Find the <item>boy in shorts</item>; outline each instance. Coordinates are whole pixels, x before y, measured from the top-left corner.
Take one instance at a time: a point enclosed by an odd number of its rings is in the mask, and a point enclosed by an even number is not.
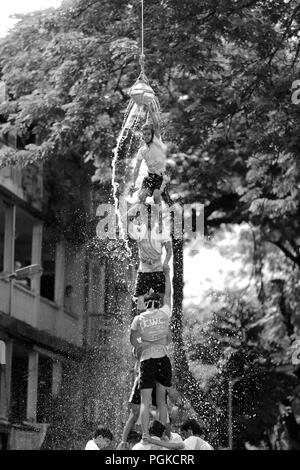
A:
[[[167,353],[166,346],[170,341],[171,295],[170,275],[166,272],[166,284],[164,300],[164,304],[162,307],[159,294],[151,292],[146,295],[144,299],[146,310],[135,317],[131,325],[130,342],[135,349],[140,360],[140,367],[139,384],[141,392],[141,423],[144,438],[149,435],[149,412],[152,390],[156,385],[156,396],[159,420],[165,425],[167,420],[166,395],[167,388],[171,387],[172,379],[172,372],[170,360]],[[149,343],[153,343],[153,346],[149,347]]]
[[[154,204],[161,204],[161,195],[164,190],[168,179],[165,173],[166,171],[166,164],[167,146],[161,141],[160,127],[155,114],[151,108],[151,103],[148,108],[153,124],[149,122],[143,125],[142,129],[144,144],[138,151],[136,164],[133,177],[133,184],[131,189],[132,193],[135,189],[136,181],[139,173],[142,161],[144,160],[148,169],[148,175],[144,178],[141,189],[138,196],[140,202],[145,203],[147,197],[153,196]]]
[[[158,217],[154,215],[153,220],[151,219],[151,230],[146,226],[145,236],[137,240],[139,256],[139,264],[135,288],[135,292],[134,296],[138,298],[137,305],[138,312],[144,310],[144,295],[151,290],[160,294],[162,301],[165,293],[165,276],[169,271],[169,263],[172,256],[172,247],[170,235],[164,231],[159,232],[159,222]],[[129,221],[128,230],[129,237],[134,238],[133,232],[136,226],[148,225],[148,217],[147,213],[141,214],[135,206],[128,213]],[[163,250],[165,250],[164,260],[162,260]]]

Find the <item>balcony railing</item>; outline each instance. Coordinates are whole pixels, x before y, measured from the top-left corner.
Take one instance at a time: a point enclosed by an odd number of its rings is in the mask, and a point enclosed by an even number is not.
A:
[[[41,297],[34,292],[22,285],[16,282],[13,283],[12,295],[10,300],[10,284],[8,281],[0,280],[0,312],[4,313],[23,322],[24,322],[39,330],[45,331],[54,336],[65,340],[78,346],[82,345],[82,323],[80,319],[74,318],[66,314],[62,306],[58,306],[56,303]]]

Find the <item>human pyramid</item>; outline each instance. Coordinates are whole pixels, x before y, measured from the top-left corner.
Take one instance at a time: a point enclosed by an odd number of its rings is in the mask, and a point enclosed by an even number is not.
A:
[[[122,433],[122,440],[117,446],[116,450],[212,450],[212,446],[200,437],[203,433],[203,429],[195,419],[187,419],[181,425],[181,434],[185,439],[178,434],[171,431],[172,412],[168,412],[168,405],[173,405],[173,410],[182,404],[182,399],[172,384],[172,369],[167,347],[172,341],[170,326],[171,314],[171,300],[170,261],[172,254],[172,247],[169,218],[164,216],[163,200],[169,200],[166,187],[168,180],[166,174],[167,146],[162,142],[158,114],[154,94],[148,93],[147,99],[141,104],[146,107],[146,122],[142,128],[143,144],[138,151],[130,193],[137,192],[136,184],[142,162],[144,159],[148,172],[142,182],[141,188],[138,193],[138,201],[127,213],[127,226],[128,236],[137,241],[139,256],[139,263],[134,296],[137,301],[137,314],[131,323],[130,341],[135,362],[136,375],[129,400],[130,413]],[[86,445],[85,450],[106,450],[111,448],[114,437],[109,429],[99,426],[95,431],[93,438]],[[140,418],[142,434],[137,433],[133,428]],[[150,423],[151,404],[155,409],[155,419]],[[147,197],[153,197],[153,204],[146,203]],[[150,114],[151,121],[147,119]]]
[[[169,263],[172,256],[172,246],[169,228],[165,226],[162,204],[168,178],[166,174],[167,146],[162,142],[158,118],[151,100],[146,106],[147,110],[146,121],[142,128],[143,144],[138,151],[131,189],[132,193],[136,191],[136,183],[142,161],[146,163],[148,174],[144,178],[138,194],[138,203],[128,211],[128,235],[138,242],[139,264],[135,289],[138,315],[132,320],[130,335],[130,340],[135,361],[136,376],[129,401],[130,413],[123,431],[122,440],[116,449],[121,450],[129,449],[129,437],[132,433],[133,428],[139,418],[142,430],[142,440],[134,446],[133,450],[148,450],[156,448],[173,449],[191,449],[188,444],[184,444],[180,436],[171,442],[170,437],[175,434],[170,431],[170,420],[167,406],[168,400],[176,406],[181,399],[178,393],[172,386],[172,370],[167,348],[172,339],[170,327],[171,311],[171,288]],[[151,405],[156,407],[156,420],[149,426],[150,409]],[[146,204],[146,198],[153,196],[154,205]],[[168,441],[160,439],[167,429]],[[151,121],[146,122],[149,113]]]

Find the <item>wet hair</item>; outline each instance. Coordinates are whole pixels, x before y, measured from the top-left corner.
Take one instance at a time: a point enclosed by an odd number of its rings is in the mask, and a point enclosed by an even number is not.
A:
[[[152,130],[150,131],[154,132],[154,127],[152,123],[150,122],[145,123],[142,127],[142,131],[146,130],[147,129]]]
[[[190,419],[185,420],[183,424],[181,426],[181,431],[187,432],[187,431],[191,430],[194,435],[202,435],[205,430],[205,428],[203,424],[200,425],[195,419],[190,418]]]
[[[155,292],[148,292],[150,293],[146,293],[144,297],[144,302],[147,309],[151,308],[151,306],[154,302],[154,308],[160,308],[161,304],[161,297],[159,293]]]
[[[150,130],[152,134],[151,142],[153,140],[154,134],[154,127],[152,123],[145,123],[142,127],[142,131],[146,130]]]
[[[95,431],[93,437],[95,439],[100,436],[104,438],[108,439],[112,441],[113,439],[113,435],[109,429],[104,427],[105,426],[98,426]]]
[[[160,421],[156,420],[154,421],[153,421],[149,428],[149,434],[160,438],[162,437],[165,430],[165,427]]]
[[[142,436],[141,435],[141,434],[133,430],[132,429],[129,433],[127,440],[127,442],[132,443],[136,443],[140,441]]]

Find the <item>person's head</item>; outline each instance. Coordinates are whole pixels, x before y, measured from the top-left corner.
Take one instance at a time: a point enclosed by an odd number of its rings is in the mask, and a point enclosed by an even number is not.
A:
[[[161,307],[161,296],[159,293],[155,292],[152,290],[149,291],[149,292],[145,294],[144,299],[144,304],[146,309],[157,309]]]
[[[113,435],[109,429],[104,427],[105,426],[98,426],[94,433],[93,438],[94,441],[101,451],[102,450],[107,450],[111,449],[113,440]]]
[[[148,222],[148,211],[149,213],[148,207],[143,204],[138,204],[133,207],[128,211],[127,218],[127,222],[128,224],[139,225],[147,224]]]
[[[140,211],[136,211],[135,214],[132,210],[131,213],[129,210],[128,217],[128,223],[131,223],[135,225],[139,225],[141,222],[141,218]]]
[[[142,437],[143,436],[139,433],[133,430],[131,430],[128,436],[127,441],[129,445],[130,450],[135,444],[139,443]]]
[[[152,124],[150,123],[145,123],[142,128],[143,138],[147,145],[148,143],[148,145],[152,142],[154,135],[154,128]]]
[[[204,430],[204,425],[200,425],[195,419],[190,418],[190,419],[185,420],[181,427],[181,431],[185,438],[195,435],[196,436],[200,436],[203,434]]]
[[[154,420],[150,426],[149,429],[149,435],[151,436],[155,436],[161,438],[163,437],[165,431],[165,427],[160,421],[156,420]]]

